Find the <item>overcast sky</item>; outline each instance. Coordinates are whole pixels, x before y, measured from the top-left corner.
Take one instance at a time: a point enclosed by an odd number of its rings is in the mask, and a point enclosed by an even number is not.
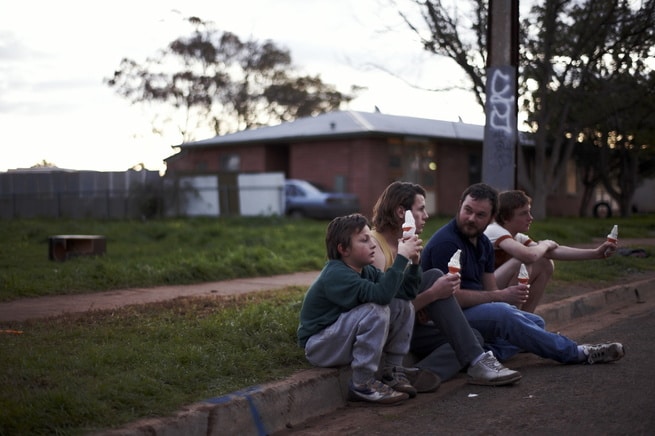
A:
[[[150,117],[120,97],[104,83],[125,57],[141,62],[176,38],[190,32],[182,18],[193,16],[212,22],[222,31],[233,32],[243,39],[270,40],[290,50],[294,65],[304,74],[319,75],[325,83],[336,85],[340,91],[348,93],[352,84],[368,87],[348,108],[372,113],[376,105],[384,113],[454,121],[484,124],[484,114],[468,92],[438,93],[417,90],[373,65],[379,65],[413,83],[431,88],[464,83],[462,73],[448,61],[435,59],[422,52],[415,36],[400,22],[395,9],[385,0],[117,0],[110,2],[71,0],[0,0],[0,170],[29,167],[44,160],[63,168],[83,170],[124,170],[142,162],[149,169],[163,170],[163,159],[175,153],[171,146],[181,142],[178,136],[161,137],[151,133]]]

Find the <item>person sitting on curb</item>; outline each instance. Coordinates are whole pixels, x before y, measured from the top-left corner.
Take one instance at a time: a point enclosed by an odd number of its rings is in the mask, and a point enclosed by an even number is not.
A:
[[[495,277],[498,286],[502,288],[516,284],[521,263],[525,264],[529,277],[529,297],[519,308],[527,312],[534,312],[544,294],[547,285],[554,272],[554,260],[582,260],[601,259],[611,256],[617,249],[616,243],[607,241],[595,248],[584,249],[565,246],[551,240],[546,240],[535,242],[526,234],[530,228],[533,218],[530,212],[531,206],[531,198],[519,190],[503,191],[498,195],[499,203],[498,212],[494,220],[487,228],[484,233],[492,243],[495,251]]]
[[[419,294],[413,303],[417,313],[410,349],[420,360],[415,366],[436,373],[443,382],[450,379],[462,370],[466,368],[468,384],[495,386],[513,384],[521,379],[521,373],[506,368],[498,362],[491,352],[485,352],[482,346],[482,337],[470,327],[453,295],[460,286],[459,274],[446,274],[436,269],[423,272]],[[426,193],[422,186],[408,182],[397,181],[390,184],[378,198],[373,210],[372,223],[373,227],[372,236],[377,241],[373,265],[384,271],[393,265],[403,233],[403,227],[406,211],[411,211],[415,225],[415,234],[420,235],[428,218],[425,199]],[[425,314],[425,319],[419,319]]]
[[[416,297],[421,278],[418,261],[421,244],[416,237],[399,243],[397,256],[392,266],[384,273],[372,265],[376,245],[372,238],[368,219],[359,213],[336,218],[329,223],[325,240],[328,260],[321,272],[305,294],[300,312],[300,320],[297,332],[298,342],[304,349],[307,360],[315,366],[324,367],[351,366],[352,376],[349,385],[349,399],[356,401],[366,401],[385,404],[397,403],[415,395],[416,391],[402,368],[404,357],[408,353],[414,317],[410,301]],[[393,388],[375,378],[384,354],[383,371],[393,377]],[[438,386],[438,378],[432,374],[432,382]],[[425,381],[430,374],[420,376]]]
[[[547,331],[543,317],[516,308],[528,301],[529,289],[526,284],[513,285],[502,289],[498,288],[494,274],[494,247],[483,232],[496,215],[498,204],[498,192],[484,182],[470,186],[462,193],[456,217],[438,230],[427,243],[421,257],[423,269],[437,268],[444,269],[455,252],[461,249],[461,286],[455,295],[470,325],[483,336],[485,348],[491,350],[500,361],[505,361],[521,351],[525,351],[562,363],[598,363],[611,362],[621,359],[625,354],[623,345],[617,342],[593,345],[587,344],[580,345],[565,336]]]

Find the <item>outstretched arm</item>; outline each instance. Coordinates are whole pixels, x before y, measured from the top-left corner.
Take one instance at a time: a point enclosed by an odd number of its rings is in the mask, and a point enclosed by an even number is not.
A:
[[[602,259],[610,256],[616,251],[617,247],[616,243],[607,241],[597,247],[589,249],[584,249],[566,246],[560,246],[546,253],[546,257],[553,260],[581,260]]]

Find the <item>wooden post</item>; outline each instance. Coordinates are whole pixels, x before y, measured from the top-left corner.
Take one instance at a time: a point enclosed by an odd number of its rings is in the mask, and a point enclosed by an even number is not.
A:
[[[486,87],[486,104],[485,108],[486,120],[483,151],[482,181],[502,191],[516,188],[516,160],[518,139],[517,122],[517,75],[518,53],[518,0],[489,0],[489,20],[487,44],[488,53]]]

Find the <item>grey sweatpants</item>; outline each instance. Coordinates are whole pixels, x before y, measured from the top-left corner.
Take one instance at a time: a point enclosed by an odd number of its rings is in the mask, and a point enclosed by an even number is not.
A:
[[[408,352],[414,321],[414,311],[411,302],[394,298],[388,306],[366,303],[340,315],[336,322],[310,337],[305,346],[305,354],[308,361],[315,366],[324,367],[351,366],[353,382],[361,384],[373,378],[380,365],[380,361],[383,354],[386,360],[401,365],[403,358]]]

